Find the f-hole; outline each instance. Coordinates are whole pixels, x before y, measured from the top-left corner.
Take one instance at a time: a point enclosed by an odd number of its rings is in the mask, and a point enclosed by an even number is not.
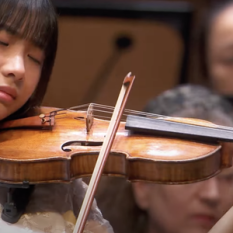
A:
[[[64,148],[66,147],[71,146],[86,146],[84,147],[92,146],[90,147],[97,146],[102,146],[103,142],[95,141],[71,141],[64,143],[61,147],[61,149],[65,152],[69,152],[72,150],[68,148]]]

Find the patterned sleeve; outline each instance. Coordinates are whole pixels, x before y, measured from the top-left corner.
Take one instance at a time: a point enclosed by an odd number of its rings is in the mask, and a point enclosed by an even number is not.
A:
[[[102,214],[98,207],[95,199],[94,199],[89,215],[87,221],[84,232],[87,233],[114,233],[113,229],[110,224],[107,220],[103,218]],[[73,207],[76,218],[78,217],[78,214],[87,189],[89,187],[80,179],[76,179],[73,183]]]

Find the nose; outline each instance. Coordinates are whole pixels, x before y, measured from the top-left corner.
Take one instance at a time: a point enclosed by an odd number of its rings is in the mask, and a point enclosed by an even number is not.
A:
[[[23,55],[20,54],[20,52],[16,53],[14,53],[6,57],[6,59],[4,64],[2,67],[2,73],[5,77],[9,77],[14,78],[15,81],[22,80],[24,77],[25,71],[25,67]]]
[[[220,196],[220,188],[218,182],[218,181],[215,177],[213,178],[212,178],[203,182],[202,181],[202,185],[199,191],[199,195],[201,199],[210,205],[216,205],[218,203]]]

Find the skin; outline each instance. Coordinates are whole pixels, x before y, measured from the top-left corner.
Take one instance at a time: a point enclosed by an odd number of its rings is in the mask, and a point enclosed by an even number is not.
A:
[[[208,180],[196,183],[183,185],[165,185],[151,184],[139,182],[133,184],[133,187],[136,201],[140,208],[146,210],[149,216],[149,226],[148,233],[207,233],[220,218],[226,213],[233,203],[233,168],[225,169],[218,175]]]
[[[225,9],[215,16],[214,20],[212,22],[208,38],[207,39],[207,62],[210,79],[211,85],[214,90],[221,94],[228,95],[233,95],[233,4]]]
[[[8,28],[0,31],[0,120],[2,120],[16,111],[26,103],[35,90],[40,78],[44,57],[44,52],[30,41],[21,38],[20,33],[16,32],[12,33]],[[7,95],[4,91],[1,91],[1,86],[9,86],[15,90],[17,94],[15,98]],[[5,98],[10,99],[6,102]]]

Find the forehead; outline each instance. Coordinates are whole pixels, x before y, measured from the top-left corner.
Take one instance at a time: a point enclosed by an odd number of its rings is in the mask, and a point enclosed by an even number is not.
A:
[[[21,0],[17,2],[11,0],[9,4],[0,4],[0,28],[1,28],[14,35],[20,36],[22,38],[32,42],[39,47],[43,49],[45,48],[48,42],[52,29],[52,25],[51,21],[50,16],[48,16],[50,12],[42,9],[43,8],[41,4],[36,5],[36,1],[25,1],[24,4]]]
[[[225,161],[225,157],[227,159],[229,157],[231,159],[232,165],[231,167],[223,169],[220,174],[233,174],[233,143],[229,142],[230,143],[223,143],[223,149],[222,147],[223,153],[223,157]]]
[[[23,32],[19,30],[15,30],[15,29],[10,27],[6,25],[7,26],[4,26],[0,27],[0,35],[3,40],[6,39],[10,41],[11,42],[23,42],[25,46],[29,47],[34,49],[34,51],[40,51],[44,52],[44,49],[36,43],[37,42],[32,39],[34,38],[24,38],[23,36]]]
[[[5,35],[8,35],[17,40],[24,40],[37,47],[41,49],[44,49],[44,46],[35,38],[31,35],[29,35],[25,36],[24,32],[25,32],[23,27],[19,29],[17,29],[6,24],[7,25],[0,25],[0,32],[4,32]],[[27,28],[27,25],[26,26]]]
[[[215,46],[222,45],[233,42],[233,5],[232,5],[218,14],[214,19],[210,28],[209,41]]]
[[[229,168],[223,169],[218,175],[218,176],[227,175],[233,175],[233,167],[231,167]]]
[[[23,32],[23,28],[19,29],[17,29],[13,27],[9,24],[10,25],[6,24],[2,24],[1,26],[0,24],[0,29],[1,31],[5,31],[9,34],[14,35],[18,37],[21,37],[22,38],[24,33]]]

